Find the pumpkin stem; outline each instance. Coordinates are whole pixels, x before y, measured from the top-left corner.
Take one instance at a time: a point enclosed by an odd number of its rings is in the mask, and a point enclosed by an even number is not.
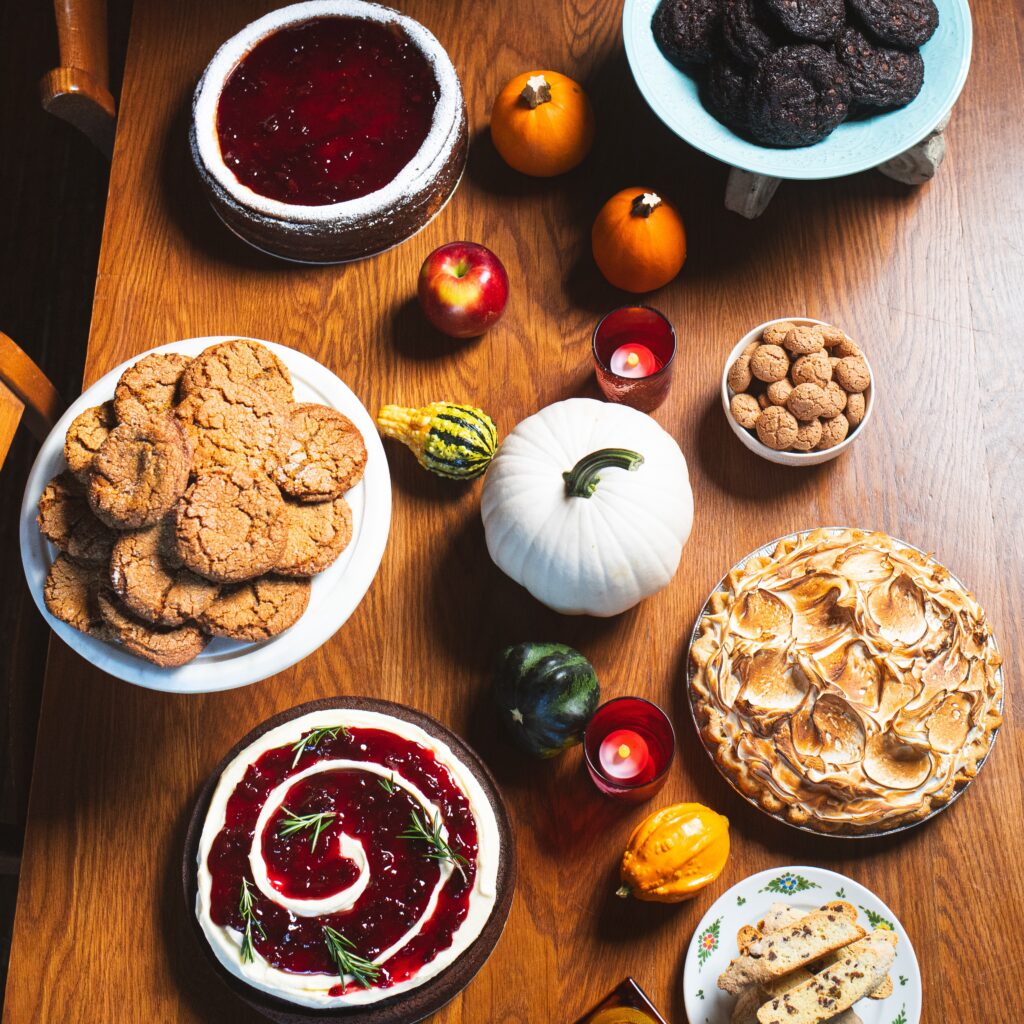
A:
[[[624,899],[630,897],[630,890],[628,886],[622,885],[615,891],[615,895],[620,898]]]
[[[645,192],[635,197],[632,202],[631,209],[631,215],[645,218],[649,217],[655,208],[662,204],[662,199],[656,193],[650,192]]]
[[[552,101],[551,88],[543,74],[537,74],[530,77],[520,94],[520,96],[530,108],[534,109],[541,104]]]
[[[602,469],[612,467],[635,471],[644,461],[643,456],[634,451],[616,448],[605,448],[591,453],[580,459],[572,469],[562,473],[566,486],[567,496],[587,498],[592,496],[601,478],[599,474]]]

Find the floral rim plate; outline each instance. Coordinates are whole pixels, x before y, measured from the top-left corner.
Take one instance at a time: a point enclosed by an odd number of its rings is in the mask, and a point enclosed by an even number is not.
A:
[[[690,650],[701,634],[703,620],[709,611],[712,596],[722,589],[729,574],[740,568],[752,558],[771,554],[779,543],[790,538],[797,538],[814,530],[799,530],[775,538],[739,559],[721,578],[710,592],[697,617],[690,637],[686,665],[687,704],[701,744],[716,768],[737,794],[758,811],[792,828],[826,839],[847,840],[869,839],[894,834],[918,827],[949,808],[959,799],[980,773],[991,753],[1000,728],[993,729],[987,753],[978,763],[975,775],[954,792],[950,799],[920,820],[888,829],[853,833],[831,833],[791,822],[783,814],[772,814],[736,786],[730,777],[721,771],[712,751],[708,749],[701,731],[693,701],[692,683],[694,668]],[[1003,667],[998,669],[1002,693],[998,710],[1003,711],[1005,700],[1005,679]],[[895,537],[898,543],[927,557],[934,557],[919,547]],[[952,579],[964,589],[969,590],[961,579],[944,566]],[[842,530],[851,528],[843,526],[814,527],[814,529]]]
[[[623,38],[630,69],[641,94],[660,120],[684,141],[726,164],[758,174],[784,179],[816,180],[845,176],[869,169],[894,158],[924,139],[952,108],[964,85],[971,60],[972,22],[967,0],[935,0],[941,17],[935,35],[920,49],[925,68],[924,84],[918,96],[903,109],[845,122],[823,141],[811,146],[789,149],[767,147],[748,142],[717,121],[701,104],[696,81],[669,62],[660,51],[651,29],[651,19],[660,0],[625,0],[623,11]]]
[[[738,953],[735,936],[741,926],[758,922],[774,903],[781,902],[807,912],[833,899],[843,899],[858,907],[858,923],[868,931],[879,927],[892,929],[899,936],[892,970],[893,994],[882,1000],[862,999],[853,1007],[865,1024],[919,1024],[922,1007],[922,987],[918,962],[909,936],[890,908],[867,888],[847,876],[821,868],[794,866],[769,869],[742,880],[717,899],[701,919],[691,940],[684,964],[684,1002],[690,1024],[730,1024],[735,998],[717,987],[717,978]]]
[[[101,378],[71,405],[44,443],[29,475],[21,508],[20,539],[23,565],[30,591],[41,613],[60,638],[89,662],[113,676],[150,689],[181,693],[201,693],[235,688],[265,679],[294,665],[326,642],[352,614],[374,579],[386,546],[391,516],[391,486],[387,460],[373,420],[358,398],[335,374],[305,354],[283,345],[262,341],[279,356],[291,372],[297,401],[330,405],[348,416],[364,436],[368,457],[364,478],[346,495],[353,513],[353,537],[348,547],[331,567],[314,578],[309,606],[300,620],[282,635],[260,643],[243,643],[215,637],[197,659],[177,669],[160,668],[132,655],[125,650],[82,633],[49,614],[43,600],[43,584],[57,550],[40,535],[35,520],[39,496],[49,480],[66,467],[63,456],[64,436],[73,419],[83,410],[111,399],[120,374],[148,352],[139,353]],[[238,335],[201,337],[164,345],[150,351],[178,352],[192,357],[211,345]]]

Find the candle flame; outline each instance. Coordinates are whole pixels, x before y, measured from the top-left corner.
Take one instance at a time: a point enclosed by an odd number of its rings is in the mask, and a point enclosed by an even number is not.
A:
[[[626,361],[626,365],[631,368],[637,366],[640,360],[639,355],[635,352],[630,352],[627,356]]]
[[[621,744],[618,748],[617,753],[620,758],[624,759],[628,758],[631,752],[629,746],[625,744]]]

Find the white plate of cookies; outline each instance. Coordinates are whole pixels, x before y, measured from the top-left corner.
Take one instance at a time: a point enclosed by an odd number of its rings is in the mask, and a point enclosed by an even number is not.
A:
[[[285,670],[321,646],[345,623],[369,588],[382,558],[390,527],[391,489],[387,460],[371,417],[354,393],[331,371],[293,348],[252,339],[220,335],[171,343],[131,359],[97,381],[66,412],[40,450],[26,487],[19,524],[23,563],[32,597],[56,633],[83,657],[110,675],[152,689],[185,693],[211,692],[247,685]]]
[[[767,870],[746,878],[719,897],[701,919],[690,943],[684,966],[684,1001],[690,1024],[864,1024],[919,1024],[922,1004],[920,969],[908,935],[891,909],[865,886],[843,875],[821,868],[793,866]]]

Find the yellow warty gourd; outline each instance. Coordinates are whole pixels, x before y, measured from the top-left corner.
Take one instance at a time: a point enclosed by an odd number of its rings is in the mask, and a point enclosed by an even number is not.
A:
[[[620,873],[622,885],[616,892],[621,897],[632,896],[641,900],[659,902],[679,902],[690,898],[716,878],[724,868],[729,854],[728,819],[699,803],[679,803],[655,812],[640,823],[630,837],[623,857]]]

